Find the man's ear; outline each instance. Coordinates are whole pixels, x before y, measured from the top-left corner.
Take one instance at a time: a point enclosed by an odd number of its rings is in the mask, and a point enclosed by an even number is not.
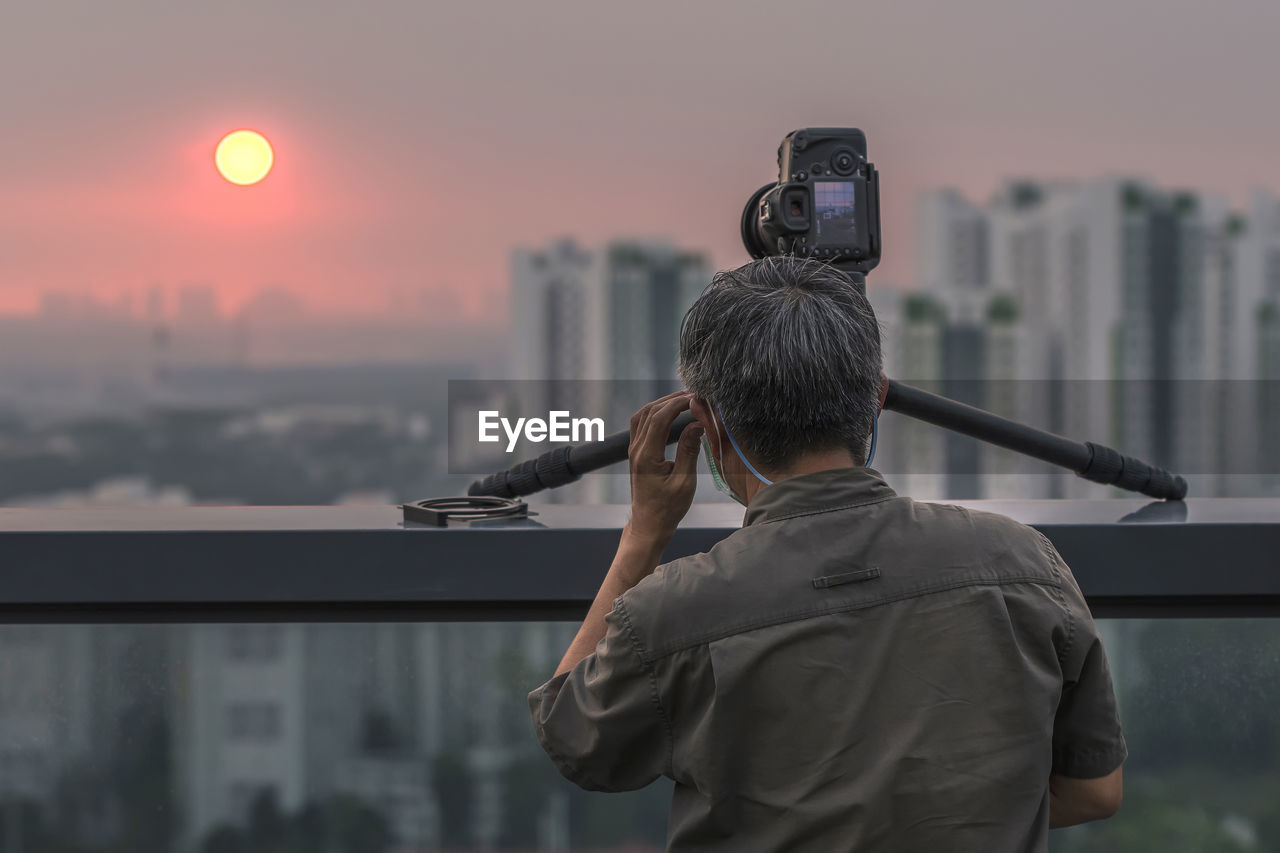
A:
[[[886,374],[882,373],[880,379],[880,386],[877,409],[877,416],[882,412],[887,395],[889,386],[889,380]]]
[[[690,410],[696,419],[702,426],[706,434],[718,433],[716,426],[716,422],[712,415],[710,407],[706,401],[702,398],[694,395],[690,400]]]

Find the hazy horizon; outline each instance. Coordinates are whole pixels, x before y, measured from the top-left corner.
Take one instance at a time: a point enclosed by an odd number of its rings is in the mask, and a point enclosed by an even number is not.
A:
[[[1278,188],[1273,157],[1280,116],[1265,107],[1262,91],[1280,68],[1273,44],[1280,8],[1262,0],[1206,7],[1183,0],[1158,4],[900,4],[876,9],[833,3],[658,2],[615,8],[585,2],[428,4],[391,0],[355,7],[324,1],[299,9],[244,3],[186,6],[134,0],[106,5],[79,0],[11,8],[0,42],[0,110],[12,132],[0,138],[0,312],[30,312],[52,290],[142,301],[149,288],[211,282],[222,310],[233,312],[266,287],[303,294],[323,316],[397,312],[404,299],[429,294],[448,322],[486,322],[505,298],[509,249],[570,235],[592,246],[618,236],[670,238],[726,267],[746,260],[736,233],[742,205],[754,188],[775,178],[775,145],[788,130],[807,125],[862,126],[883,182],[886,252],[872,284],[911,284],[911,206],[922,189],[952,185],[980,201],[1008,177],[1081,178],[1126,174],[1194,190],[1223,192],[1239,204],[1253,185]],[[277,149],[274,173],[256,187],[232,187],[213,171],[212,148],[223,134],[240,126],[259,129]]]

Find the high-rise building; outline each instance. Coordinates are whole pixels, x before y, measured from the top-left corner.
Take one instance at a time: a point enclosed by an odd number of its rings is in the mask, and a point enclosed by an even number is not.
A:
[[[543,410],[560,409],[604,418],[609,431],[625,429],[631,414],[642,404],[675,388],[679,325],[687,309],[710,280],[712,272],[704,256],[664,242],[616,241],[598,250],[583,250],[567,239],[539,251],[520,249],[513,252],[511,301],[512,353],[509,379],[538,381],[523,391],[542,395],[541,401],[520,400],[523,407]],[[624,502],[628,499],[626,476],[599,476],[543,496],[544,500]]]
[[[712,276],[705,257],[662,242],[616,241],[598,250],[585,250],[564,239],[540,251],[518,249],[513,253],[511,303],[512,351],[510,378],[540,380],[629,380],[668,383],[675,378],[679,326],[685,312]]]
[[[573,636],[574,624],[541,622],[500,624],[460,622],[411,624],[222,625],[184,626],[173,659],[175,749],[186,846],[194,849],[217,827],[243,824],[257,797],[268,793],[286,814],[339,793],[352,794],[385,817],[400,849],[436,849],[441,843],[447,803],[462,797],[473,804],[464,836],[479,848],[495,846],[512,810],[504,783],[513,762],[525,759],[537,748],[527,737],[527,716],[518,712],[530,684],[548,676]],[[550,794],[544,806],[554,819],[557,801]]]
[[[218,323],[222,319],[216,290],[213,285],[205,283],[187,283],[180,287],[177,294],[177,310],[175,319],[177,323],[190,326],[207,326]]]
[[[63,673],[58,664],[66,644],[55,627],[15,625],[0,628],[0,781],[0,798],[42,801],[51,797],[59,768],[66,760],[66,739],[56,712],[60,686],[57,678]]]
[[[925,293],[906,294],[892,300],[873,292],[873,307],[881,324],[884,369],[889,376],[936,393],[941,393],[947,316],[941,301]],[[900,492],[922,497],[946,494],[945,434],[940,429],[892,412],[885,412],[880,416],[877,455],[873,466],[885,473]]]
[[[988,231],[990,227],[988,212],[970,202],[960,193],[951,188],[923,192],[917,199],[916,210],[915,256],[917,286],[921,290],[944,298],[952,294],[983,290],[990,284]]]
[[[986,303],[983,314],[983,354],[981,390],[982,407],[1000,416],[1021,422],[1034,422],[1043,416],[1045,384],[1027,379],[1032,370],[1026,355],[1033,350],[1016,301],[1008,292],[995,291]],[[976,453],[975,465],[983,495],[1026,499],[1043,498],[1047,491],[1050,474],[1046,474],[1044,464],[992,445],[980,445]]]
[[[580,248],[572,240],[561,240],[542,250],[516,249],[512,256],[512,279],[510,299],[511,356],[509,378],[517,380],[568,380],[585,378],[587,357],[586,330],[587,305],[595,261],[593,254]]]
[[[1201,473],[1212,468],[1205,458],[1215,445],[1244,446],[1222,439],[1202,397],[1215,389],[1204,380],[1220,377],[1250,379],[1271,368],[1265,342],[1271,326],[1268,287],[1280,292],[1280,205],[1262,193],[1255,197],[1246,228],[1217,197],[1162,190],[1140,181],[1110,179],[1075,183],[1011,181],[985,206],[976,206],[951,190],[923,194],[917,214],[918,291],[933,300],[927,312],[914,299],[903,302],[919,316],[905,324],[901,346],[918,349],[900,361],[921,371],[914,379],[936,379],[947,393],[1062,434],[1106,443],[1165,467]],[[1105,495],[1109,491],[1062,472],[1027,478],[1002,476],[1029,469],[996,459],[1003,451],[983,449],[979,469],[1002,477],[985,482],[1003,497],[1079,497]],[[947,439],[941,464],[948,496],[980,496],[960,475],[972,469],[973,448],[961,440]],[[941,330],[924,333],[942,317]],[[1250,427],[1265,422],[1260,411]]]
[[[294,812],[309,795],[304,752],[306,725],[306,625],[245,624],[192,626],[182,634],[178,659],[184,664],[174,669],[174,677],[182,680],[183,688],[176,692],[174,735],[188,842],[194,847],[213,827],[229,822],[243,825],[257,796],[268,792],[283,811]]]
[[[1215,210],[1206,242],[1204,354],[1206,385],[1203,409],[1209,413],[1230,413],[1229,417],[1211,418],[1200,450],[1208,461],[1205,469],[1220,472],[1205,494],[1230,495],[1272,494],[1280,492],[1280,452],[1268,438],[1280,416],[1280,199],[1266,191],[1255,191],[1245,214],[1234,213],[1224,208]]]
[[[137,792],[127,788],[131,780],[113,779],[124,791],[97,792],[91,797],[85,797],[86,784],[128,751],[139,749],[147,725],[158,721],[159,714],[142,712],[139,696],[163,679],[168,654],[167,627],[150,625],[0,625],[0,798],[14,807],[19,800],[38,807],[46,817],[55,815],[69,835],[93,843],[112,830],[111,815],[118,815],[123,798]],[[5,807],[5,829],[0,849],[11,849],[24,836],[25,809]]]

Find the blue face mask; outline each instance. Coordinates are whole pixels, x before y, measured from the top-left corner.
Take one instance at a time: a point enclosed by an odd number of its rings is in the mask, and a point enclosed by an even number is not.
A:
[[[744,502],[725,481],[717,463],[709,441],[704,434],[701,440],[703,449],[715,488],[720,492],[726,495],[736,502],[745,506]]]
[[[721,492],[745,507],[746,502],[729,486],[715,458],[710,442],[704,433],[702,440],[703,448],[715,487]],[[762,476],[743,455],[726,423],[723,428],[736,454],[751,473],[765,485],[771,485],[772,481]],[[713,404],[710,409],[718,431],[720,418],[717,407]]]

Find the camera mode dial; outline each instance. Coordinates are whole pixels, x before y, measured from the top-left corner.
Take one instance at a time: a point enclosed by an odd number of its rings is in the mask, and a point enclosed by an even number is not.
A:
[[[857,158],[852,150],[842,148],[833,153],[831,160],[831,169],[836,174],[844,176],[851,175],[855,170],[857,163]]]

